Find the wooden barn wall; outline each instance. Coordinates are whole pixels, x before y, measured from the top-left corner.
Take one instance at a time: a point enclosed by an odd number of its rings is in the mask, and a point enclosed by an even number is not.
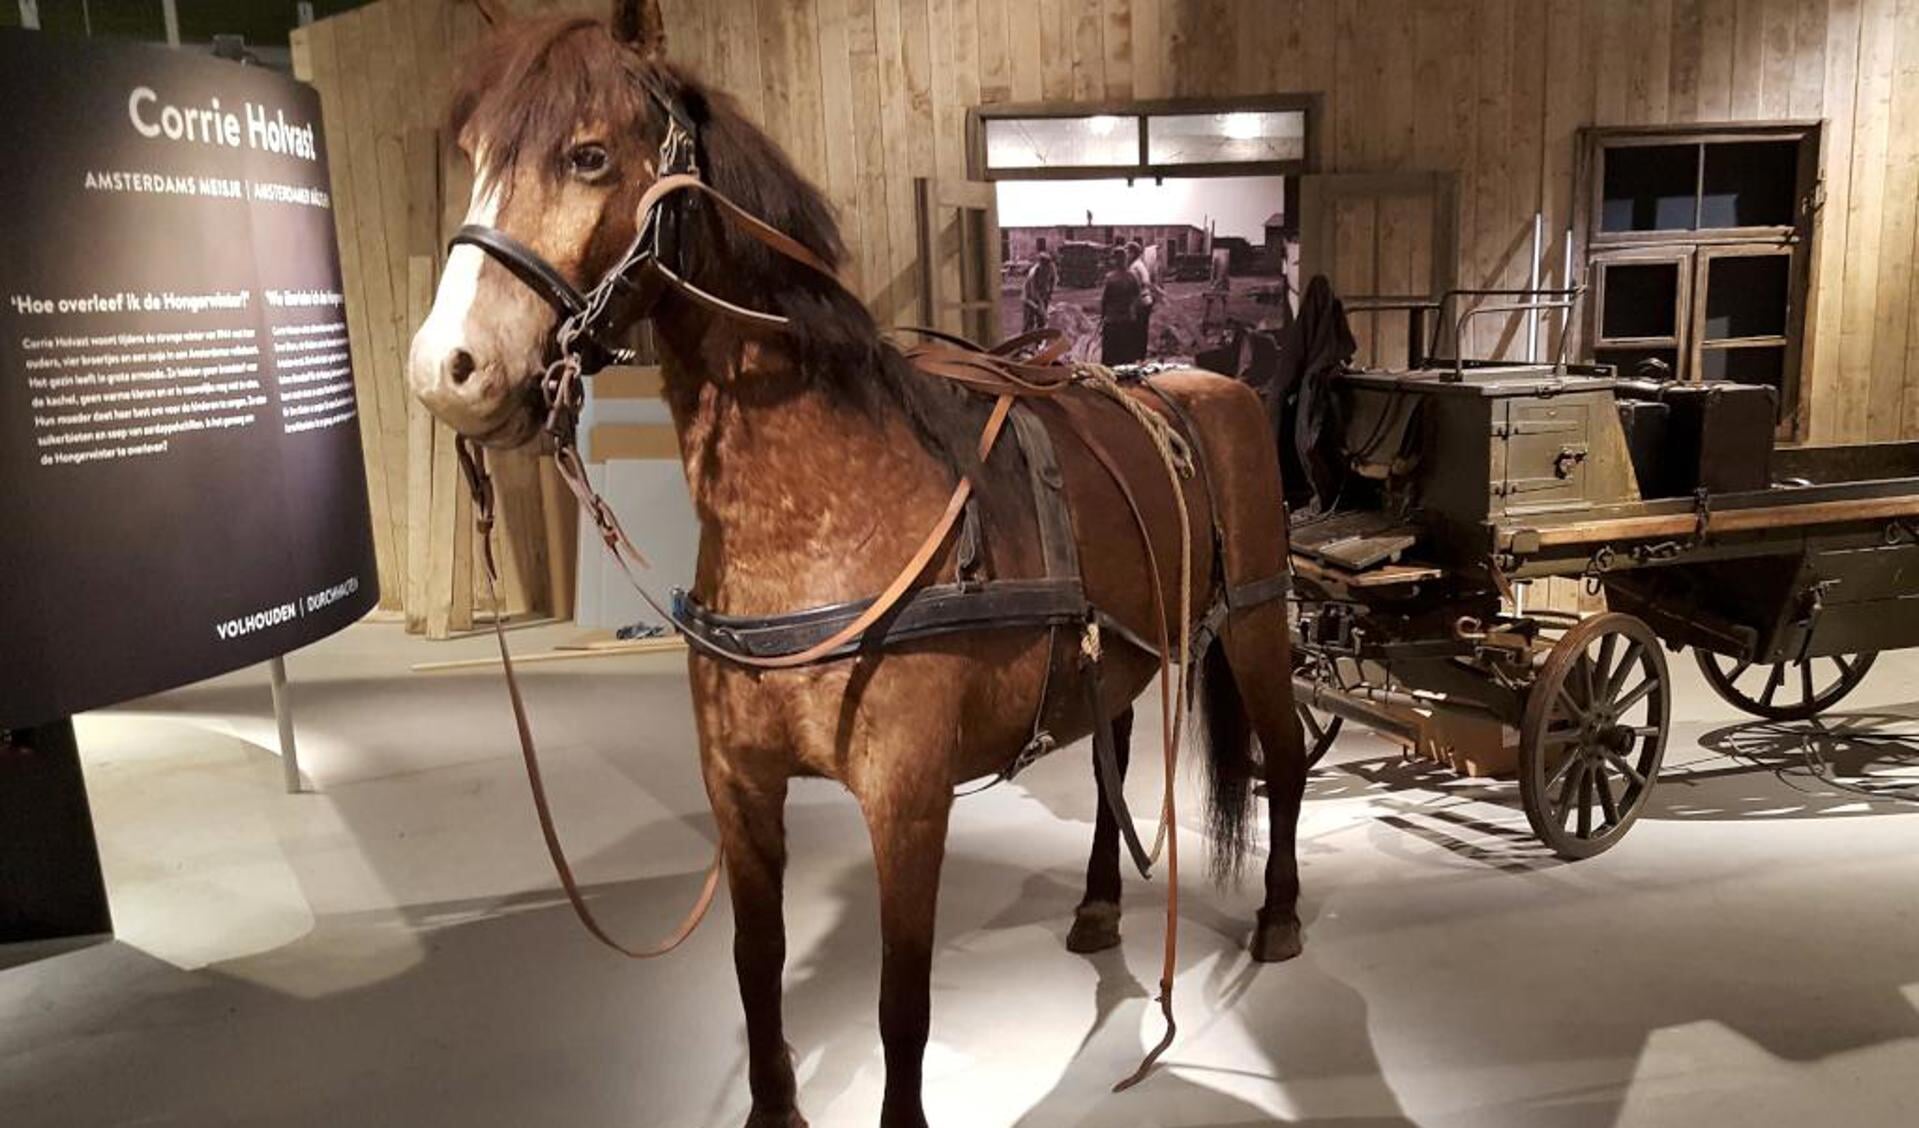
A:
[[[964,177],[966,110],[977,103],[1146,99],[1300,92],[1321,93],[1320,172],[1456,171],[1459,284],[1514,287],[1527,281],[1534,210],[1554,233],[1568,226],[1574,206],[1575,131],[1581,126],[1823,117],[1824,198],[1815,253],[1806,375],[1813,389],[1809,436],[1817,442],[1919,437],[1919,318],[1913,274],[1919,220],[1919,0],[663,0],[672,54],[739,98],[837,204],[853,254],[847,273],[885,322],[918,318],[914,177]],[[353,176],[338,177],[343,216],[384,213],[390,241],[396,212],[418,206],[393,147],[435,120],[450,59],[481,30],[471,0],[385,0],[303,32],[310,52],[328,40],[335,59],[364,73],[343,83],[315,69],[331,123],[377,123],[374,136],[346,138]],[[352,326],[362,350],[385,357],[406,338],[399,323]],[[603,0],[515,0],[510,10],[603,12]],[[1522,335],[1517,319],[1481,329],[1481,351],[1509,350]],[[373,367],[384,407],[396,399],[397,360]],[[1561,281],[1558,253],[1547,255],[1546,283]],[[358,284],[372,293],[387,285],[361,268]],[[379,258],[379,236],[361,236],[363,256]],[[387,505],[402,491],[389,471]]]
[[[528,453],[492,457],[500,513],[495,545],[502,578],[497,607],[487,600],[472,530],[472,514],[448,429],[433,421],[406,389],[405,366],[410,339],[431,306],[446,239],[464,217],[471,179],[449,155],[439,131],[456,63],[486,32],[479,10],[464,0],[386,0],[293,32],[294,72],[319,89],[328,138],[330,170],[383,607],[403,614],[410,629],[440,638],[471,628],[488,614],[570,616],[574,528],[571,501],[561,504],[558,480]]]

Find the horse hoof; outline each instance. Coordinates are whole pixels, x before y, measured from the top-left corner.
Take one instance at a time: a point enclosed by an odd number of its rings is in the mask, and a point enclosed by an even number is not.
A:
[[[1075,918],[1067,939],[1067,948],[1071,953],[1088,954],[1115,948],[1121,941],[1119,926],[1121,911],[1117,902],[1093,902],[1079,906],[1075,911]]]
[[[1289,917],[1283,920],[1271,921],[1261,921],[1257,926],[1249,947],[1253,960],[1264,963],[1277,963],[1294,958],[1303,952],[1303,943],[1301,926],[1297,918]]]
[[[744,1128],[809,1128],[808,1122],[795,1110],[778,1113],[768,1113],[754,1112],[750,1114]]]

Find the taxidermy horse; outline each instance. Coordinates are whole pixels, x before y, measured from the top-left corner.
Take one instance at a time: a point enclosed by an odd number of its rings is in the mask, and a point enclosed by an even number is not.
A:
[[[430,316],[412,343],[411,388],[438,418],[472,441],[503,449],[537,440],[547,412],[540,389],[564,336],[553,293],[593,286],[640,243],[642,196],[670,172],[688,172],[799,247],[783,254],[709,199],[683,193],[667,235],[679,285],[628,296],[653,323],[665,388],[702,537],[687,605],[731,622],[871,599],[927,544],[962,480],[971,484],[972,534],[943,537],[916,583],[1045,575],[1034,454],[1009,439],[979,450],[994,402],[915,367],[829,274],[844,254],[831,207],[731,100],[667,60],[656,0],[620,0],[609,23],[567,18],[504,26],[476,57],[452,108],[451,133],[476,171],[468,239],[451,251]],[[697,644],[688,658],[701,761],[735,916],[734,957],[746,1022],[753,1126],[804,1125],[782,1024],[784,800],[793,777],[833,778],[854,795],[868,824],[880,888],[884,1126],[925,1125],[920,1093],[940,869],[955,785],[1009,771],[1043,732],[1062,745],[1109,724],[1122,768],[1136,699],[1162,660],[1142,639],[1191,631],[1208,599],[1225,617],[1200,664],[1215,871],[1232,875],[1248,850],[1260,742],[1271,813],[1264,900],[1249,945],[1259,961],[1286,960],[1301,949],[1294,839],[1306,768],[1292,700],[1286,605],[1276,597],[1226,613],[1220,592],[1255,581],[1283,585],[1287,556],[1276,456],[1254,393],[1229,379],[1172,371],[1131,392],[1046,409],[1105,419],[1108,451],[1140,469],[1136,520],[1123,489],[1072,427],[1052,430],[1087,602],[1114,624],[1100,663],[1075,661],[1093,633],[1075,625],[986,625],[859,645],[795,668],[759,669]],[[1067,946],[1089,952],[1119,943],[1120,827],[1110,801],[1100,807],[1086,883]],[[1179,425],[1204,471],[1182,481],[1193,529],[1185,563],[1198,586],[1187,622],[1157,579],[1181,573],[1176,494],[1145,426],[1122,409],[1127,394]],[[786,320],[775,328],[726,310],[761,310]],[[524,266],[535,259],[565,280],[559,288]]]

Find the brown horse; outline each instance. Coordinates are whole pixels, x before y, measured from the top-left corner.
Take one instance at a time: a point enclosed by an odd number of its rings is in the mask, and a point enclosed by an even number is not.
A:
[[[675,238],[683,277],[741,306],[787,317],[787,328],[763,329],[666,290],[650,307],[689,488],[703,530],[692,597],[715,613],[762,616],[870,597],[893,579],[940,516],[962,474],[975,482],[983,574],[1000,578],[1041,575],[1038,505],[1019,448],[1002,441],[984,459],[975,451],[990,403],[913,368],[842,287],[749,238],[711,206],[684,211]],[[887,1071],[882,1124],[924,1125],[920,1093],[938,883],[954,786],[1006,770],[1040,724],[1064,744],[1110,716],[1123,758],[1136,696],[1151,682],[1158,656],[1114,639],[1105,646],[1104,703],[1090,709],[1074,661],[1079,633],[1021,626],[923,638],[788,670],[757,671],[697,652],[688,659],[703,774],[717,824],[736,922],[734,955],[748,1032],[753,1127],[804,1125],[782,1024],[784,801],[792,777],[834,778],[856,797],[869,827],[878,874],[884,947],[880,1016]],[[582,288],[608,271],[635,237],[637,203],[659,176],[672,107],[696,128],[699,173],[710,185],[834,266],[844,253],[830,206],[732,102],[663,58],[664,37],[655,0],[621,0],[609,24],[571,18],[505,26],[475,59],[452,111],[452,132],[477,172],[471,219],[508,234]],[[1306,767],[1293,706],[1284,602],[1233,611],[1202,664],[1215,864],[1231,873],[1247,850],[1257,737],[1265,750],[1271,833],[1263,903],[1250,944],[1255,959],[1284,960],[1301,950],[1294,838]],[[463,434],[500,448],[531,441],[541,424],[539,385],[559,320],[546,300],[477,247],[461,245],[450,254],[432,313],[412,344],[410,384],[436,416]],[[1239,585],[1283,574],[1287,557],[1276,455],[1253,393],[1224,378],[1178,371],[1137,395],[1184,420],[1206,470],[1185,487],[1194,515],[1190,575]],[[1154,637],[1161,593],[1119,487],[1067,433],[1057,437],[1088,599],[1137,636]],[[1103,804],[1069,948],[1090,952],[1119,943],[1119,827]],[[1154,530],[1157,574],[1179,573],[1176,500],[1143,429],[1105,402],[1121,460],[1143,467],[1138,488]],[[951,580],[958,564],[948,542],[923,579]]]

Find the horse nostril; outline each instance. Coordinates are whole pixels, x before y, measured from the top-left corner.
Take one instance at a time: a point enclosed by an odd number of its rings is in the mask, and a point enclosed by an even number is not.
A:
[[[447,360],[447,374],[452,384],[457,387],[465,384],[475,371],[476,363],[471,353],[464,349],[455,349]]]

